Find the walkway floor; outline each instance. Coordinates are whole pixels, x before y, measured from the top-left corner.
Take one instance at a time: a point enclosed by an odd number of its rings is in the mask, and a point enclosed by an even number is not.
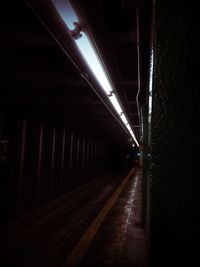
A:
[[[132,176],[124,178],[111,175],[97,178],[93,180],[70,193],[57,202],[52,204],[49,209],[42,209],[40,213],[25,220],[20,223],[9,226],[3,231],[0,232],[1,243],[0,250],[0,265],[5,267],[9,266],[16,267],[69,267],[73,266],[86,267],[102,267],[106,266],[127,267],[146,267],[145,258],[145,233],[141,226],[141,176],[139,170],[135,170]],[[96,228],[97,234],[93,228],[93,235],[85,237],[90,239],[87,246],[83,249],[81,248],[82,253],[80,257],[80,261],[74,265],[73,261],[69,262],[69,256],[73,254],[74,249],[91,226]],[[100,217],[100,221],[94,225],[97,217]],[[104,211],[104,218],[101,218],[102,210]],[[112,196],[118,196],[115,200]]]
[[[146,250],[145,252],[146,245],[145,234],[144,230],[141,226],[141,175],[138,170],[136,174],[132,177],[120,196],[116,202],[116,203],[105,219],[100,229],[91,246],[79,266],[84,267],[94,266],[97,267],[103,266],[128,267],[146,267]]]

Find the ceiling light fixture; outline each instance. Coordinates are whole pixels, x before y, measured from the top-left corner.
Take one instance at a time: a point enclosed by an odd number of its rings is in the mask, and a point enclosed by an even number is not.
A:
[[[93,73],[95,77],[99,83],[101,87],[107,95],[111,95],[110,94],[113,90],[110,84],[103,67],[101,62],[93,46],[91,41],[87,35],[83,32],[81,32],[82,36],[82,37],[76,40],[75,40],[77,47],[78,47],[81,54],[85,60],[88,65],[90,69]]]
[[[122,113],[122,109],[119,103],[119,102],[116,97],[114,93],[112,93],[109,97],[109,99],[115,109],[120,116]]]
[[[80,21],[69,0],[52,0],[55,7],[60,16],[63,20],[67,27],[80,53],[100,85],[103,90],[109,99],[114,108],[118,114],[120,118],[128,130],[136,144],[139,145],[128,122],[127,118],[126,118],[112,86],[104,66],[88,34],[86,33],[81,25]]]
[[[121,119],[126,126],[128,123],[128,121],[123,112],[120,116]]]
[[[131,134],[132,130],[129,124],[126,125],[126,126],[129,132],[130,132]]]

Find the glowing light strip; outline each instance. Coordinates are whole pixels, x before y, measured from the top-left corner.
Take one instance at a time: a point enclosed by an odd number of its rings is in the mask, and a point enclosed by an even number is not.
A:
[[[74,27],[74,22],[79,22],[79,20],[69,0],[52,0],[53,3],[59,14],[67,26],[70,30],[74,30],[75,26]]]
[[[130,133],[132,132],[132,130],[129,124],[126,125],[126,126]]]
[[[90,69],[100,85],[103,90],[109,98],[110,101],[122,121],[128,130],[133,139],[138,147],[139,145],[131,128],[126,117],[125,116],[118,100],[115,94],[106,72],[100,59],[89,37],[85,32],[81,31],[78,37],[74,39],[76,45],[79,51]],[[79,23],[79,20],[69,0],[52,0],[53,4],[70,31],[76,31],[75,23]]]
[[[128,123],[128,121],[123,112],[120,117],[124,124],[127,125]]]
[[[134,131],[129,131],[133,139],[139,148],[139,145],[137,141],[133,132]]]
[[[114,93],[110,96],[109,95],[109,100],[110,100],[113,106],[119,115],[123,114],[122,113],[122,109]]]
[[[113,90],[110,84],[99,58],[87,35],[83,32],[81,32],[82,36],[82,37],[76,40],[75,41],[80,52],[83,57],[88,65],[90,69],[93,73],[100,85],[107,95],[109,95]]]

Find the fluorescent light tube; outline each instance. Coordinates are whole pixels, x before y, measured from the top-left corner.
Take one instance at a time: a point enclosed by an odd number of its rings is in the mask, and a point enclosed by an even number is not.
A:
[[[113,90],[105,72],[101,62],[88,36],[83,32],[81,32],[82,36],[82,37],[76,40],[75,39],[76,44],[79,49],[80,52],[90,69],[93,73],[94,75],[101,87],[108,96]]]
[[[110,100],[113,106],[119,115],[121,115],[122,111],[121,107],[114,93],[110,96],[109,95],[109,100]]]
[[[75,29],[74,22],[80,23],[79,22],[79,20],[69,1],[70,0],[52,0],[53,3],[59,14],[67,26],[70,30],[74,30]]]
[[[136,139],[134,134],[133,133],[132,131],[131,133],[131,137],[132,135],[133,139],[139,148],[139,145]]]
[[[96,52],[94,48],[92,43],[89,38],[85,33],[81,31],[81,37],[77,39],[75,39],[75,42],[81,54],[84,59],[97,80],[101,87],[108,96],[113,90],[113,89],[105,72],[99,57]],[[52,0],[53,3],[58,12],[67,26],[71,31],[75,29],[75,27],[74,22],[79,24],[79,20],[69,1],[70,0]]]
[[[132,132],[131,128],[129,124],[126,125],[126,126],[130,133]]]
[[[127,125],[128,123],[128,122],[123,112],[120,117],[124,124]]]
[[[113,92],[113,88],[103,65],[96,51],[92,42],[87,34],[82,30],[79,37],[74,39],[74,40],[77,47],[85,61],[97,80],[100,86],[107,95],[110,101],[117,112],[119,114],[120,118],[126,127],[137,145],[139,145],[127,120],[117,99],[117,98]],[[52,2],[61,17],[69,30],[72,31],[76,30],[76,25],[74,24],[79,24],[79,20],[69,0],[52,0]]]

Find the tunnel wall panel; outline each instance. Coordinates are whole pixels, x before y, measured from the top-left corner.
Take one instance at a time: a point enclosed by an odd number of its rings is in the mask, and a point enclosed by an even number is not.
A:
[[[43,119],[43,121],[37,117],[28,117],[24,118],[20,117],[12,118],[8,117],[4,132],[8,140],[8,150],[7,161],[1,167],[1,175],[3,175],[5,183],[2,182],[2,191],[0,207],[2,214],[2,223],[16,220],[50,202],[60,197],[74,188],[84,183],[108,170],[109,162],[109,149],[107,145],[98,140],[93,136],[89,136],[77,130],[58,123]]]

